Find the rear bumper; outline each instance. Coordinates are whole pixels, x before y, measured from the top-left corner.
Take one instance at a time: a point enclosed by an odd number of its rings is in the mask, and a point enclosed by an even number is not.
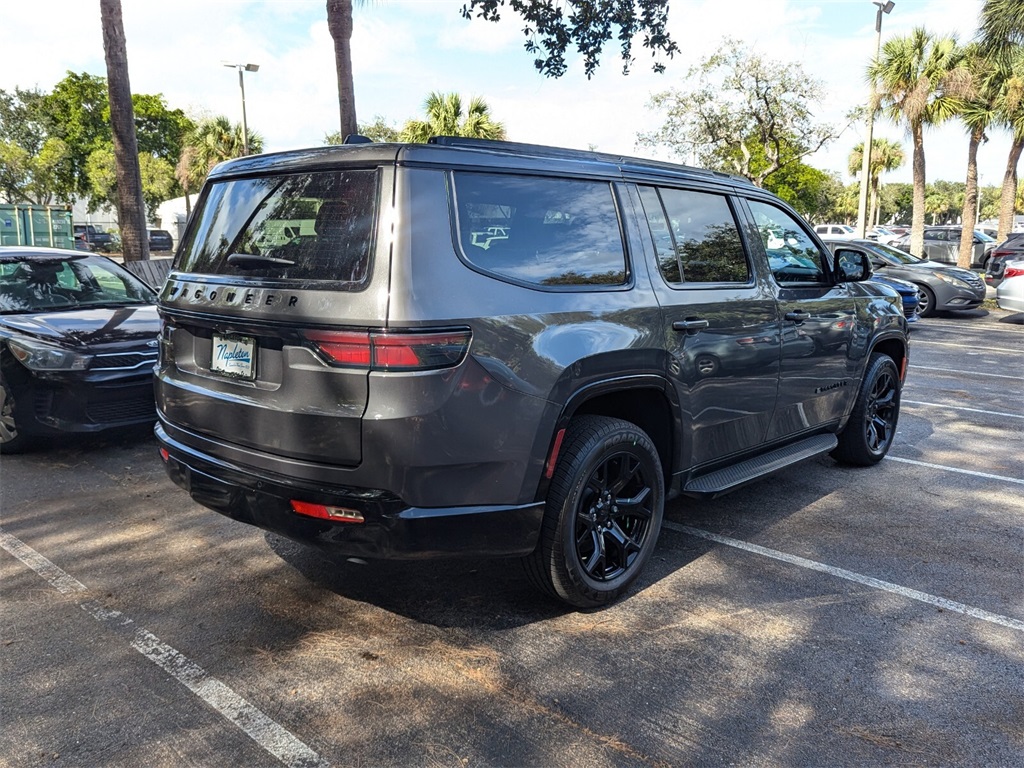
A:
[[[480,557],[523,556],[535,550],[544,512],[544,502],[521,505],[467,506],[439,508],[412,507],[387,491],[339,486],[327,486],[261,472],[257,474],[202,453],[171,438],[159,423],[155,430],[169,477],[197,502],[231,518],[340,555],[380,559],[424,559],[438,557]],[[289,503],[292,499],[358,510],[366,520],[362,523],[334,522],[296,514]]]

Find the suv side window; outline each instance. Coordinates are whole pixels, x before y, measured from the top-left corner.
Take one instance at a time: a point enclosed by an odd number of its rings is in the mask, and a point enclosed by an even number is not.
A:
[[[627,265],[617,210],[610,183],[604,182],[457,171],[453,173],[459,243],[464,257],[473,265],[488,272],[523,282],[546,286],[622,285],[627,282]]]
[[[820,283],[826,281],[825,256],[800,224],[787,212],[773,205],[755,200],[748,200],[748,204],[754,217],[755,223],[767,253],[771,270],[778,283]]]
[[[639,191],[656,248],[659,266],[664,279],[670,284],[711,283],[747,283],[750,278],[750,270],[736,221],[725,196],[697,191],[640,186]]]

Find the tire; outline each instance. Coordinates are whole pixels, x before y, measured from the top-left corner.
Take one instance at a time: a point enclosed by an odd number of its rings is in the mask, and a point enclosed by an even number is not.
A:
[[[929,317],[935,314],[936,299],[934,291],[924,284],[917,284],[918,289],[919,303],[918,313],[920,317]]]
[[[577,608],[592,608],[606,605],[622,595],[636,579],[656,546],[664,511],[664,477],[660,458],[647,433],[628,421],[602,416],[584,416],[574,419],[567,430],[548,495],[538,549],[524,560],[528,576],[539,589]]]
[[[16,405],[14,396],[9,385],[6,380],[0,377],[0,453],[11,454],[23,451],[29,446],[29,439],[18,427],[16,421]]]
[[[898,368],[893,360],[888,355],[877,353],[870,358],[850,419],[839,437],[839,445],[830,453],[838,462],[856,466],[868,466],[878,463],[887,454],[895,435],[898,421],[901,390]]]

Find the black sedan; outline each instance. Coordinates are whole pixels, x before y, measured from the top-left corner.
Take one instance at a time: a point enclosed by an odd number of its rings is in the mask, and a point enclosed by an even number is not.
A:
[[[154,422],[153,369],[157,355],[159,323],[153,290],[118,264],[104,257],[79,251],[24,247],[0,247],[0,453],[14,453],[29,447],[36,438],[70,432],[89,432]]]
[[[921,317],[928,317],[938,311],[975,309],[984,301],[986,294],[986,285],[978,274],[952,265],[938,263],[919,258],[901,250],[865,239],[861,240],[825,240],[826,244],[835,253],[841,248],[868,255],[874,270],[879,274],[914,283],[918,288],[920,304],[918,310]]]

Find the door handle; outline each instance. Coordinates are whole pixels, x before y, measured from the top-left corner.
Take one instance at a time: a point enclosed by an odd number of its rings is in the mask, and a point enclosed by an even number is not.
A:
[[[796,310],[785,314],[785,319],[788,320],[793,321],[799,324],[807,320],[811,317],[810,313],[802,310]]]
[[[705,319],[695,318],[688,318],[688,319],[673,322],[672,328],[676,331],[682,331],[688,333],[694,333],[698,331],[709,327],[709,321]]]

